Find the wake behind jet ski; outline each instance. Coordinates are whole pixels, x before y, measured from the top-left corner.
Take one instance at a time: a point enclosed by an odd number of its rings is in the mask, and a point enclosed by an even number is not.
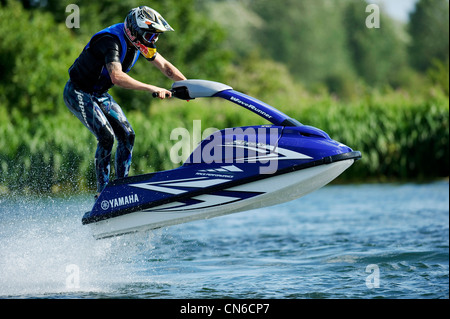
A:
[[[200,219],[204,219],[283,203],[303,196],[331,182],[361,157],[361,153],[333,140],[323,131],[313,127],[304,125],[269,105],[245,94],[241,93],[222,83],[202,80],[187,80],[173,83],[172,90],[174,96],[181,99],[190,100],[197,98],[221,98],[232,102],[257,114],[273,124],[265,125],[230,128],[215,132],[201,142],[181,167],[171,170],[129,177],[110,182],[100,195],[92,209],[83,216],[82,223],[91,227],[94,237],[103,238],[163,227]]]

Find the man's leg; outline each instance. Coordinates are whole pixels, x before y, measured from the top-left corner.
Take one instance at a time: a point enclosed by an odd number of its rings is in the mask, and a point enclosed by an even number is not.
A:
[[[114,142],[114,132],[105,115],[93,97],[89,94],[75,88],[73,84],[69,81],[66,85],[64,92],[64,100],[68,108],[96,137],[98,141],[97,149],[95,155],[95,167],[97,179],[97,192],[100,193],[109,182],[110,172],[110,164],[111,154]]]
[[[106,116],[114,131],[114,134],[118,142],[118,144],[115,159],[115,170],[116,178],[122,178],[128,176],[132,158],[132,154],[135,138],[135,133],[122,110],[115,100],[108,94],[104,94],[102,97],[97,99],[99,104]]]

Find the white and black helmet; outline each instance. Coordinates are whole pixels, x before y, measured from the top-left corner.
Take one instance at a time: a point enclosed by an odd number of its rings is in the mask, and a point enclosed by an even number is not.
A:
[[[132,9],[128,14],[124,22],[124,31],[126,36],[135,47],[148,59],[153,58],[156,53],[155,43],[158,39],[158,35],[164,32],[170,31],[174,31],[174,30],[161,15],[155,10],[147,6],[140,6],[140,7]]]

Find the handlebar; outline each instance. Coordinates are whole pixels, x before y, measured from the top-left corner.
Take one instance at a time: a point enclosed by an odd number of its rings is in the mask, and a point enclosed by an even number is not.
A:
[[[172,94],[172,97],[175,97],[179,99],[186,100],[190,100],[194,99],[189,96],[189,92],[186,87],[176,87],[169,90]],[[153,98],[157,98],[158,97],[158,93],[157,92],[153,92],[152,94]],[[166,96],[167,97],[168,97],[167,93]]]
[[[152,95],[153,98],[157,98],[159,96],[157,92],[153,92]],[[166,97],[169,97],[168,93],[167,95],[166,93]],[[169,90],[173,93],[171,94],[175,93],[171,90]]]

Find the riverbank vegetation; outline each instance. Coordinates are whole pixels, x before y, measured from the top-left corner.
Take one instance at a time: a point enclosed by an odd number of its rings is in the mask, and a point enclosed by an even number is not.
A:
[[[411,14],[409,23],[394,21],[381,11],[381,27],[372,29],[366,26],[366,2],[358,0],[326,1],[283,1],[279,2],[234,0],[209,1],[193,0],[179,2],[171,0],[153,4],[177,31],[163,36],[158,43],[158,50],[191,78],[199,78],[227,83],[234,88],[264,101],[303,123],[323,129],[334,139],[362,152],[363,158],[340,177],[338,181],[420,181],[446,177],[449,173],[448,30],[448,0],[420,0]],[[66,24],[68,1],[8,1],[0,3],[0,151],[0,193],[15,192],[32,192],[91,191],[95,189],[94,156],[97,140],[67,109],[62,98],[62,92],[68,77],[67,70],[94,32],[114,23],[121,22],[129,9],[138,5],[136,1],[76,2],[80,9],[80,28],[69,29]],[[193,121],[201,119],[202,131],[210,127],[221,129],[236,126],[266,124],[261,118],[228,102],[211,99],[198,99],[188,102],[177,100],[154,100],[146,93],[113,88],[111,93],[122,106],[136,133],[131,175],[174,168],[181,165],[170,160],[170,152],[177,140],[170,140],[172,130],[182,127],[193,133]],[[141,59],[130,74],[139,80],[169,88],[171,83]],[[231,11],[233,20],[226,18]]]

